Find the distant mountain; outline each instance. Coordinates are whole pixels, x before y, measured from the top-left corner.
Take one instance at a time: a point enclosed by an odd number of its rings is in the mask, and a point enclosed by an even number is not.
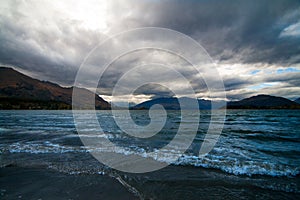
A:
[[[72,97],[73,87],[62,87],[54,83],[37,80],[23,74],[11,68],[0,67],[0,109],[71,109],[72,105]],[[76,88],[80,94],[84,97],[89,96],[95,96],[95,109],[110,109],[110,104],[97,95],[93,95],[91,91],[81,88]]]
[[[258,95],[256,96],[255,96],[238,101],[232,101],[227,103],[227,109],[300,109],[300,104],[297,103],[288,99],[281,97],[272,96],[268,95]]]
[[[150,107],[156,104],[160,104],[164,106],[166,110],[180,110],[180,108],[179,103],[177,98],[170,97],[168,98],[158,98],[143,102],[132,107],[132,109],[136,110],[145,109],[150,109]]]
[[[95,97],[95,109],[110,109],[111,105],[99,96],[86,89],[70,87],[62,87],[54,83],[34,79],[19,72],[11,68],[0,67],[0,109],[72,109],[72,93],[75,88],[83,101],[78,103],[78,107],[85,109],[92,109],[84,105],[84,98]],[[285,98],[267,95],[258,95],[238,101],[232,101],[227,103],[227,108],[230,109],[300,109],[300,97],[294,101],[289,100]],[[149,100],[132,107],[130,108],[135,110],[144,109],[148,109],[155,104],[161,104],[168,110],[193,109],[191,106],[193,99],[186,97],[180,98],[180,101],[184,102],[184,107],[180,109],[179,99],[172,97],[167,98],[160,98]],[[199,110],[207,110],[211,109],[212,102],[208,100],[198,99]],[[224,100],[219,102],[213,102],[217,109],[225,106]]]
[[[191,106],[194,99],[186,97],[177,98],[173,97],[168,97],[166,98],[158,98],[143,102],[132,107],[131,109],[137,110],[148,109],[152,106],[156,104],[159,104],[163,106],[167,110],[176,110],[185,109],[189,110],[190,109],[195,109]],[[198,103],[199,107],[197,107],[201,110],[207,110],[211,109],[211,104],[212,102],[210,100],[198,99]],[[225,105],[225,104],[224,100],[223,102],[219,101],[221,102],[215,102],[216,104],[216,109],[217,109]],[[183,102],[184,106],[184,108],[181,108],[179,103],[179,99]]]

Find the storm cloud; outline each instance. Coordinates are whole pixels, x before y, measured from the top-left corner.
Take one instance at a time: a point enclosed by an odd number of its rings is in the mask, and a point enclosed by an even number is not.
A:
[[[300,2],[296,0],[291,0],[217,1],[192,0],[186,1],[175,0],[153,1],[144,0],[118,1],[95,0],[80,2],[72,0],[60,1],[35,1],[5,0],[0,2],[0,64],[4,66],[11,66],[33,75],[37,78],[52,81],[64,85],[72,85],[78,69],[90,51],[97,45],[114,34],[135,28],[148,27],[159,27],[171,29],[187,35],[202,45],[216,64],[220,74],[223,78],[228,99],[238,99],[261,93],[280,95],[293,99],[300,96]],[[119,60],[117,64],[106,71],[105,77],[100,84],[99,93],[109,98],[113,86],[126,70],[142,63],[154,54],[158,60],[167,60],[169,65],[182,65],[182,73],[188,69],[187,64],[169,55],[162,53],[143,51]],[[144,95],[150,98],[162,96],[173,96],[174,94],[162,87],[154,87],[150,85],[138,89],[136,95]],[[189,78],[200,97],[208,97],[204,82],[192,73],[188,73]],[[112,53],[108,50],[99,55],[99,60],[108,56]],[[135,43],[144,42],[142,38],[135,38],[130,42]],[[92,76],[96,69],[92,69],[86,74]]]

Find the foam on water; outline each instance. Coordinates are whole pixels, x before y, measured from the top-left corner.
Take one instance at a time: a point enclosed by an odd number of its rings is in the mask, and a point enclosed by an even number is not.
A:
[[[281,177],[282,176],[288,176],[286,177],[296,176],[300,174],[300,167],[295,167],[293,168],[289,166],[283,165],[278,165],[271,163],[267,162],[263,162],[247,161],[242,162],[238,160],[234,160],[232,161],[224,159],[221,160],[212,156],[201,158],[193,156],[182,156],[174,165],[180,165],[200,167],[218,169],[231,174],[238,175],[245,175],[249,176],[258,175],[266,175],[275,177],[277,176]]]
[[[63,161],[61,166],[52,163],[48,166],[70,173],[106,173],[106,170],[96,168],[100,164],[97,160],[88,166],[83,165],[77,165],[68,166],[70,161],[75,161],[87,158],[93,159],[89,152],[113,152],[125,155],[138,155],[142,157],[149,157],[161,162],[171,164],[179,168],[187,169],[190,165],[197,170],[201,168],[214,169],[241,177],[255,177],[255,175],[262,175],[266,178],[280,177],[289,179],[298,178],[300,173],[299,144],[300,140],[299,123],[300,116],[299,112],[263,111],[230,111],[222,133],[217,144],[211,152],[204,157],[197,156],[197,149],[193,149],[194,146],[201,146],[206,124],[209,124],[209,119],[200,122],[200,129],[194,144],[184,155],[180,156],[176,148],[161,152],[157,146],[163,142],[168,143],[173,137],[181,117],[175,114],[163,133],[157,137],[149,138],[149,142],[142,141],[128,136],[120,131],[116,125],[107,120],[108,113],[99,111],[97,115],[103,123],[105,134],[98,134],[93,127],[88,127],[80,137],[87,139],[96,140],[104,137],[109,139],[116,144],[121,144],[120,148],[102,147],[86,147],[82,144],[74,126],[71,113],[61,111],[53,112],[44,111],[30,112],[26,111],[7,115],[3,112],[0,124],[0,154],[7,154],[8,163],[13,156],[19,162],[29,163],[33,156],[50,163],[59,159]],[[275,189],[282,188],[287,191],[291,188],[279,185],[269,186]],[[142,121],[144,112],[133,113]],[[172,162],[176,157],[180,157],[177,161]],[[273,120],[265,120],[271,116]],[[91,118],[88,113],[86,119]],[[288,119],[288,115],[295,116]],[[7,162],[2,159],[2,163]]]
[[[65,146],[47,141],[42,144],[38,143],[21,143],[19,142],[11,144],[8,148],[0,147],[1,151],[7,150],[11,153],[20,153],[43,154],[52,153],[56,154],[73,153],[103,152],[112,152],[125,155],[138,155],[142,157],[150,157],[160,162],[181,166],[190,166],[217,169],[230,174],[251,176],[256,175],[266,175],[275,177],[278,176],[284,176],[288,177],[300,175],[300,167],[294,167],[282,164],[276,164],[269,162],[252,161],[247,159],[242,161],[238,159],[228,158],[224,155],[213,154],[213,152],[204,157],[185,155],[181,156],[176,162],[170,162],[179,156],[179,152],[174,149],[166,152],[160,152],[155,148],[153,152],[149,153],[143,148],[132,145],[132,146],[124,148],[108,148],[106,147],[96,148],[80,146],[75,147],[73,146]],[[215,152],[221,152],[217,147]]]
[[[21,142],[14,143],[10,145],[7,147],[0,146],[0,150],[3,151],[7,150],[8,151],[11,153],[26,153],[37,154],[56,153],[60,153],[79,152],[87,152],[84,148],[68,146],[62,146],[64,145],[55,144],[47,141],[43,143],[45,144],[33,143],[19,143]]]
[[[0,126],[0,133],[3,132],[11,131],[12,130],[5,128],[1,128]]]

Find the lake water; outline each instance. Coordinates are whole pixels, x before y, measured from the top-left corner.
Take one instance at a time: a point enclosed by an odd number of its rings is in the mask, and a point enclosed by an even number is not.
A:
[[[147,199],[185,199],[237,198],[271,198],[286,199],[300,197],[300,112],[296,110],[228,110],[223,130],[213,150],[204,157],[199,157],[198,154],[210,121],[210,111],[201,111],[201,116],[198,131],[189,149],[175,161],[171,161],[176,151],[164,152],[163,160],[160,156],[159,162],[167,162],[169,166],[158,171],[138,174],[125,173],[110,168],[102,164],[91,155],[91,151],[108,151],[104,148],[86,149],[79,137],[74,124],[72,111],[0,111],[0,146],[1,158],[0,163],[1,167],[12,165],[20,167],[39,168],[54,170],[64,173],[101,176],[108,175],[118,180],[129,190],[139,197]],[[127,135],[120,130],[112,118],[110,111],[97,111],[97,116],[106,137],[115,144],[121,146],[124,151],[118,151],[117,153],[126,155],[133,154],[144,156],[149,152],[154,152],[168,144],[176,134],[180,123],[194,123],[189,121],[182,121],[179,111],[168,111],[168,119],[160,133],[150,138],[135,138]],[[142,125],[149,123],[148,111],[132,111],[131,115],[137,124]],[[100,136],[88,136],[96,140]],[[85,114],[88,120],[89,113],[87,110]]]

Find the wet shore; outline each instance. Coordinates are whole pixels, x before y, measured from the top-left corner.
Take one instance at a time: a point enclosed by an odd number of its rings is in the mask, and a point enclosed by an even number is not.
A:
[[[95,199],[123,199],[125,200],[140,199],[130,192],[120,183],[116,180],[106,175],[90,175],[86,174],[72,175],[58,172],[53,170],[37,168],[3,167],[5,168],[0,168],[0,198],[3,199],[60,199],[87,199],[91,200]]]

